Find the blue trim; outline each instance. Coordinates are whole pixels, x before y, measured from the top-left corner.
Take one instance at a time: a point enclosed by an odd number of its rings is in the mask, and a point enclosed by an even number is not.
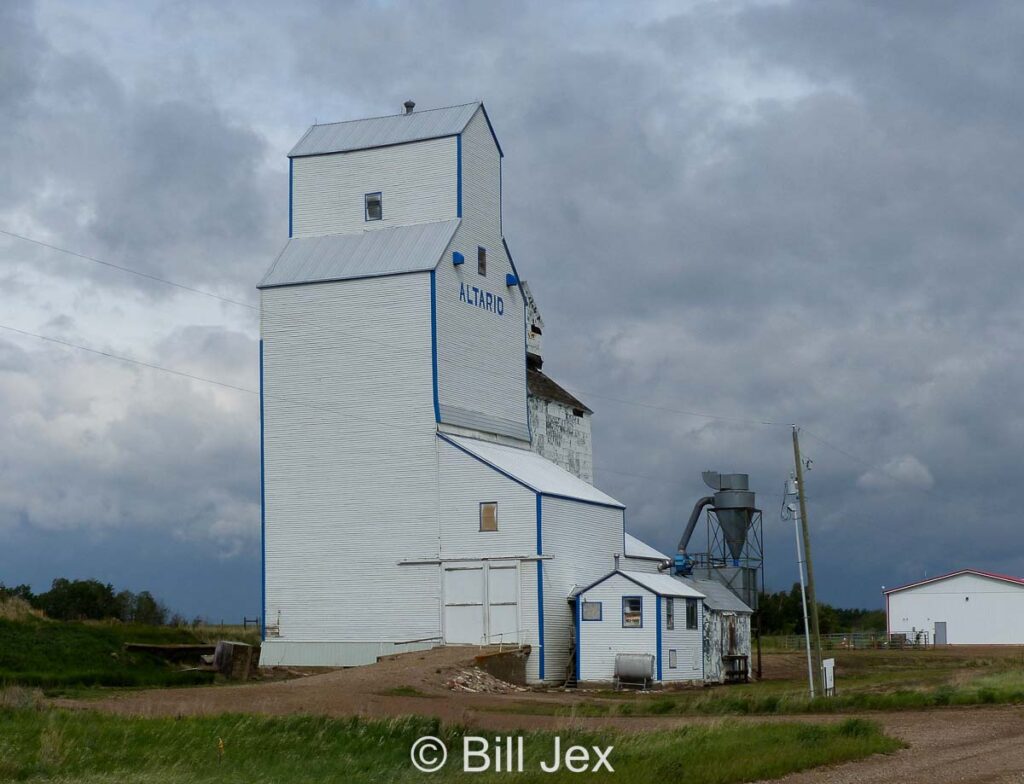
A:
[[[523,304],[523,321],[524,343],[524,378],[528,364],[529,345],[528,344],[529,337],[528,332],[526,299],[522,296]],[[531,444],[533,443],[532,434],[532,429],[530,413],[529,394],[528,383],[526,383],[524,392],[526,411],[525,418],[527,426],[528,439]]]
[[[462,217],[462,203],[463,199],[462,195],[463,187],[462,164],[462,136],[461,133],[456,136],[457,158],[457,217]]]
[[[661,613],[661,596],[656,596],[656,664],[657,680],[662,682],[662,636]]]
[[[596,619],[582,619],[582,609],[580,614],[581,620],[585,622],[597,622],[603,620],[603,601],[584,601],[583,603],[597,604],[599,608],[599,617]]]
[[[623,595],[621,598],[621,618],[622,628],[635,629],[640,629],[644,628],[643,619],[643,595]],[[640,602],[640,626],[625,626],[626,603],[625,605],[627,599],[638,599]]]
[[[441,423],[439,405],[438,380],[437,322],[436,311],[436,279],[435,270],[430,270],[431,324],[432,377],[433,404],[436,423]]]
[[[452,256],[452,262],[455,266],[464,264],[465,260],[464,256],[461,252],[457,251],[453,251]]]
[[[265,489],[265,443],[264,432],[265,428],[264,405],[264,342],[261,338],[259,342],[259,404],[260,426],[260,493],[261,515],[261,611],[260,615],[261,629],[261,640],[266,640],[266,512]]]
[[[539,633],[538,637],[539,657],[539,679],[544,681],[545,675],[544,613],[543,580],[543,561],[538,558],[537,565],[538,622]],[[541,556],[543,552],[542,511],[542,496],[538,493],[536,497],[536,519],[537,555]]]
[[[503,200],[502,163],[502,157],[499,157],[499,233],[503,235],[503,218],[502,214]]]
[[[480,107],[486,120],[493,139],[498,150],[500,157],[504,158],[504,154],[498,140],[492,124],[490,120],[484,104],[481,101]]]
[[[576,648],[575,671],[575,677],[578,684],[581,679],[581,630],[582,608],[583,598],[578,596],[576,604],[576,616],[575,620],[576,632]]]
[[[293,235],[293,159],[289,157],[289,192],[288,215],[288,236],[290,239]]]

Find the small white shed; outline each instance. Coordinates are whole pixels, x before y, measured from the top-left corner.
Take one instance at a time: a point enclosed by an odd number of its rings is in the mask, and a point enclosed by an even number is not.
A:
[[[1024,645],[1024,579],[973,569],[963,569],[918,581],[883,591],[886,599],[887,629],[889,635],[906,635],[909,641],[927,641],[937,645],[956,644],[980,645],[1001,644]]]
[[[593,583],[572,593],[570,600],[574,610],[576,637],[576,681],[613,681],[616,677],[616,660],[619,655],[647,655],[651,657],[651,679],[655,682],[703,682],[703,594],[670,575],[616,570]]]

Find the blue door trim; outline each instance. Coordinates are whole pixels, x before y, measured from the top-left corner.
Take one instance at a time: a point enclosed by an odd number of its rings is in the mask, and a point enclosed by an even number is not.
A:
[[[657,594],[656,601],[656,660],[657,680],[662,682],[662,597]]]
[[[436,308],[436,275],[435,270],[430,270],[430,287],[431,307],[430,311],[431,325],[432,378],[432,388],[435,422],[440,423],[441,421],[439,406],[438,377],[437,323]]]

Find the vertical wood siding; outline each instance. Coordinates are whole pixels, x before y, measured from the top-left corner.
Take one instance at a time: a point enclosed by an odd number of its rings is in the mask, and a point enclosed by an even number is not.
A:
[[[440,591],[437,565],[398,566],[400,560],[438,553],[436,436],[432,404],[429,275],[416,275],[270,289],[262,292],[262,333],[264,348],[267,621],[286,640],[366,641],[415,639],[440,634]]]
[[[506,275],[513,271],[503,245],[497,211],[500,188],[498,151],[479,111],[462,135],[463,218],[450,247],[437,269],[437,288],[439,405],[442,422],[529,441],[526,389],[524,301],[518,286],[507,286]],[[471,292],[474,287],[503,301],[503,315],[459,299],[461,285]],[[477,247],[487,250],[487,276],[477,274]],[[456,267],[451,263],[454,250],[463,254],[465,263]]]
[[[456,217],[456,137],[442,138],[373,149],[297,158],[293,158],[292,229],[295,237],[354,232],[407,224],[451,219]],[[364,195],[378,191],[382,193],[383,220],[365,222]]]

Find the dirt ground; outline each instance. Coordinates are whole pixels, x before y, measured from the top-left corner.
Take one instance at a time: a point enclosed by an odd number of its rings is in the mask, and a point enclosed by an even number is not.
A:
[[[516,703],[552,702],[567,706],[594,696],[553,690],[503,693],[473,693],[451,690],[446,684],[471,665],[476,649],[442,648],[390,658],[372,666],[333,671],[291,680],[197,688],[166,689],[124,693],[98,700],[54,700],[55,704],[72,708],[91,708],[127,715],[150,716],[210,714],[233,712],[382,717],[409,714],[436,716],[442,720],[490,730],[514,730],[612,727],[622,731],[645,731],[722,720],[703,717],[572,717],[499,712]],[[789,784],[807,784],[811,782],[931,784],[938,782],[988,782],[1024,784],[1024,708],[1012,707],[938,709],[919,712],[863,714],[881,723],[888,733],[909,743],[909,748],[895,754],[798,774],[782,779]],[[841,716],[751,717],[749,721],[835,721],[850,714]],[[777,664],[796,667],[800,657],[782,656]],[[402,694],[389,693],[398,687]]]

